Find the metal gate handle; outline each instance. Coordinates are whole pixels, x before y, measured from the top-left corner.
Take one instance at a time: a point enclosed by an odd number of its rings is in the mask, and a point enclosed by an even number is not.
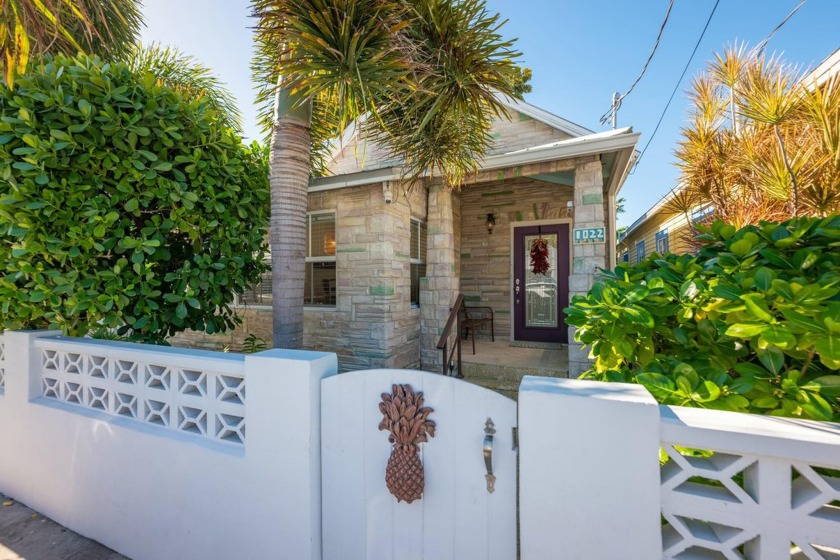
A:
[[[483,449],[483,454],[485,465],[487,472],[486,476],[487,488],[488,493],[493,493],[495,489],[494,487],[496,478],[493,474],[492,465],[493,439],[495,433],[494,424],[489,416],[485,424],[485,435]]]

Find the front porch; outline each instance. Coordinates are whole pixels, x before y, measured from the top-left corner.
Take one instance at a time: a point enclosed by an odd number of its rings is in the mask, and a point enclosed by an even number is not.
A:
[[[518,389],[523,377],[527,375],[532,376],[565,378],[569,377],[568,362],[568,349],[566,344],[545,344],[526,347],[507,341],[492,341],[476,339],[475,343],[476,353],[472,355],[472,340],[462,340],[462,370],[465,380],[498,392],[513,399],[517,398]]]
[[[533,166],[477,174],[463,190],[453,192],[439,184],[430,185],[427,201],[428,246],[425,277],[420,282],[421,347],[420,354],[422,369],[438,372],[444,365],[436,348],[456,297],[463,293],[467,307],[484,307],[494,310],[495,340],[555,343],[554,354],[565,353],[560,363],[559,356],[543,371],[534,371],[535,375],[554,376],[558,370],[575,377],[588,368],[588,360],[573,341],[573,330],[566,326],[564,311],[573,295],[589,291],[596,269],[610,266],[608,243],[613,237],[614,207],[609,178],[616,174],[602,157],[592,155],[558,160]],[[486,379],[489,387],[510,395],[521,378],[498,368],[491,371],[470,366],[476,379]],[[530,247],[541,238],[547,247],[547,270],[541,273],[533,273],[530,265]],[[599,243],[572,243],[574,231],[588,229],[601,230],[603,237]],[[501,351],[502,359],[516,359],[510,366],[526,366],[533,362],[528,357]],[[480,330],[477,335],[489,339],[489,332]]]

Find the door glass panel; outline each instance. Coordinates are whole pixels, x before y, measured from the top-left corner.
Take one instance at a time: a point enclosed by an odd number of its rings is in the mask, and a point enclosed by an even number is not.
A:
[[[525,327],[558,327],[558,305],[557,280],[558,238],[557,234],[546,234],[544,235],[526,235],[524,251],[526,269],[524,273],[525,295]],[[533,241],[540,238],[547,241],[549,255],[548,260],[549,267],[545,274],[533,274],[530,262],[530,254]]]

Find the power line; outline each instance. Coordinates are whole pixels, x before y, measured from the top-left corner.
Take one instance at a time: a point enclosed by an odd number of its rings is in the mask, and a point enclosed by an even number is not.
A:
[[[670,106],[683,80],[704,37],[712,19],[718,7],[720,0],[716,0],[712,10],[690,56],[666,104],[652,133],[635,164],[633,172],[638,166],[658,131],[666,113]]]
[[[756,51],[759,55],[763,51],[769,41],[787,22],[804,4],[806,0],[801,0],[799,4],[776,26],[771,33],[756,46]]]
[[[615,99],[612,108],[603,115],[600,119],[600,124],[605,124],[619,108],[622,100],[630,94],[643,77],[659,45],[666,25],[669,19],[670,14],[674,4],[674,0],[670,0],[665,16],[660,28],[652,50],[639,75],[627,91],[627,92]]]
[[[720,1],[721,0],[717,0],[712,10],[704,28],[688,62],[681,75],[656,125],[652,134],[646,143],[639,157],[636,161],[633,171],[631,173],[635,171],[656,134],[672,101],[703,38]],[[791,18],[804,4],[807,0],[800,0],[799,4],[757,45],[756,52],[759,53],[764,49],[769,41]]]

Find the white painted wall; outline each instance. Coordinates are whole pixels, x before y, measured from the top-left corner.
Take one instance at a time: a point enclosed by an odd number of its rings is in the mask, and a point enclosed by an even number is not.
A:
[[[516,424],[516,404],[511,399],[468,382],[434,373],[404,370],[370,370],[344,374],[322,381],[322,409],[324,560],[410,559],[449,560],[516,560],[516,454],[512,447],[512,429]],[[405,383],[424,393],[425,405],[435,409],[429,418],[436,423],[436,435],[421,446],[426,482],[423,498],[410,504],[397,502],[385,485],[385,470],[391,451],[387,432],[377,430],[382,417],[378,407],[383,392],[390,393],[393,383]],[[496,431],[493,446],[493,470],[497,478],[495,493],[487,493],[483,448],[485,421],[492,417]]]
[[[703,558],[774,560],[840,558],[840,476],[840,424],[690,408],[658,406],[642,386],[574,380],[524,377],[519,392],[521,559],[526,560],[549,558],[633,560]],[[668,460],[660,467],[659,448],[667,452]]]
[[[661,556],[658,447],[659,443],[659,412],[657,403],[642,386],[526,376],[521,381],[519,399],[521,560],[539,560],[548,558],[652,560]]]
[[[677,407],[662,407],[662,445],[670,458],[662,470],[662,513],[668,524],[664,527],[664,559],[684,558],[688,551],[717,552],[721,558],[740,558],[738,548],[743,546],[747,559],[771,560],[840,558],[840,476],[840,424]],[[678,450],[684,448],[715,451],[711,458],[686,457]],[[716,481],[715,485],[697,483],[701,479]]]
[[[273,350],[248,356],[66,338],[47,332],[10,332],[0,336],[0,490],[55,520],[134,559],[398,559],[512,559],[516,557],[516,459],[510,430],[516,423],[516,406],[511,400],[466,382],[423,371],[375,370],[338,375],[335,354]],[[836,424],[657,405],[641,386],[525,376],[519,394],[521,559],[645,560],[694,557],[741,558],[760,560],[840,558],[840,424]],[[436,437],[422,447],[427,489],[421,502],[397,504],[384,485],[384,473],[390,451],[386,433],[378,431],[380,395],[396,383],[408,383],[424,393],[437,427]],[[496,493],[487,494],[482,449],[486,417],[495,421],[494,464]],[[182,407],[193,408],[208,417],[203,430],[182,421]],[[712,451],[709,457],[685,457],[684,447]],[[660,468],[659,448],[671,458]]]
[[[335,354],[274,350],[246,356],[63,338],[51,333],[9,332],[3,334],[5,385],[0,404],[0,490],[61,523],[136,560],[149,559],[267,558],[320,559],[320,380],[337,372]],[[118,386],[112,378],[110,388],[145,399],[153,398],[174,406],[194,402],[207,413],[244,411],[243,444],[204,435],[148,423],[140,403],[136,419],[89,407],[43,396],[47,376],[57,376],[54,370],[43,370],[46,350],[84,357],[96,356],[135,363],[141,368],[154,364],[173,368],[171,375],[183,369],[206,373],[208,380],[222,373],[234,380],[241,376],[242,386],[237,388],[245,403],[179,394],[175,383],[169,389],[158,388],[161,398],[142,382]],[[64,369],[58,377],[77,379],[85,386],[102,382],[93,376]]]

